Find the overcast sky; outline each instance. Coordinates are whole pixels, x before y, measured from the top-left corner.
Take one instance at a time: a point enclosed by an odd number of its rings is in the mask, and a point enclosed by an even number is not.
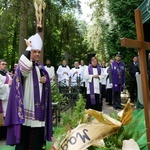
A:
[[[86,4],[92,0],[80,0],[81,2],[81,7],[83,15],[82,13],[81,18],[82,19],[86,21],[86,22],[90,22],[90,17],[89,17],[92,12],[92,11],[88,5]]]

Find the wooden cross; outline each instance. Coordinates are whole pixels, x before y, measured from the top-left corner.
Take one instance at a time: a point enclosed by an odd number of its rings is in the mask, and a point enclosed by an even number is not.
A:
[[[34,0],[35,13],[36,17],[36,28],[37,34],[38,32],[41,37],[44,44],[44,11],[46,7],[46,2],[45,4],[44,0]],[[43,61],[44,47],[41,52],[40,62],[43,63]]]
[[[145,119],[147,131],[147,141],[150,142],[150,97],[149,92],[148,79],[147,70],[146,57],[145,50],[150,50],[150,43],[144,41],[144,34],[143,29],[142,18],[141,11],[137,9],[134,11],[135,15],[136,29],[137,36],[137,40],[130,39],[124,38],[121,39],[121,46],[123,47],[134,48],[138,48],[140,63],[141,74],[142,84],[143,100],[145,116]],[[150,144],[148,144],[148,149],[150,149]]]

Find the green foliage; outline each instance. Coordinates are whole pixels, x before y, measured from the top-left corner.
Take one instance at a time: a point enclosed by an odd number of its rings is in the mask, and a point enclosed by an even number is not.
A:
[[[145,125],[143,124],[143,120],[141,120],[145,117],[138,117],[143,115],[142,114],[141,110],[140,112],[135,111],[134,113],[133,111],[133,118],[131,122],[129,124],[122,127],[121,128],[118,132],[104,139],[105,146],[103,147],[98,147],[92,146],[87,149],[90,150],[121,150],[122,148],[123,140],[128,140],[132,138],[133,139],[137,142],[140,147],[141,150],[144,150],[148,143],[142,141],[142,145],[138,142],[144,134],[145,137],[145,130],[146,132]],[[82,107],[83,105],[83,100],[81,101],[79,100],[72,116],[65,113],[63,115],[63,120],[62,125],[58,126],[55,131],[54,133],[54,137],[58,139],[60,141],[64,139],[67,132],[67,128],[66,127],[68,123],[71,127],[71,128],[75,128],[78,124],[78,121],[82,118],[83,118],[84,112]],[[118,117],[116,112],[109,115],[111,116],[111,117],[117,120],[118,120]],[[77,116],[81,113],[83,113],[81,116]],[[142,130],[140,130],[138,129],[140,128],[143,127]],[[141,125],[142,123],[143,125]]]
[[[68,123],[69,125],[72,129],[76,127],[79,123],[79,122],[82,123],[84,117],[85,103],[83,98],[81,94],[79,94],[79,98],[74,109],[74,112],[71,112],[71,110],[68,111],[63,113],[62,116],[62,120],[61,124],[58,125],[55,129],[53,136],[56,140],[56,144],[57,142],[60,143],[65,137],[68,130],[67,127]]]
[[[0,145],[0,150],[15,150],[15,146],[2,145],[1,147]]]
[[[70,65],[76,60],[82,60],[80,59],[86,60],[87,47],[85,43],[83,43],[84,39],[83,33],[80,32],[79,22],[75,16],[75,10],[78,10],[80,13],[80,7],[79,0],[74,0],[70,1],[66,0],[61,0],[53,1],[45,0],[46,4],[46,8],[44,14],[44,63],[47,58],[51,59],[51,63],[56,69],[61,62],[65,58],[64,54],[66,50],[71,56],[68,61]],[[1,45],[0,58],[5,58],[7,62],[13,66],[13,63],[16,63],[18,59],[18,51],[24,51],[24,48],[18,49],[19,45],[23,39],[19,39],[19,32],[20,34],[19,27],[22,19],[20,19],[21,9],[21,2],[18,0],[9,0],[11,1],[2,0],[0,3],[0,35]],[[20,35],[26,39],[36,32],[36,22],[35,11],[33,3],[33,0],[21,1],[28,3],[28,14],[26,14],[28,18],[28,25],[27,30],[24,31],[24,35]]]
[[[60,93],[59,90],[58,86],[54,81],[52,84],[51,82],[51,86],[52,100],[53,102],[57,102],[61,103],[65,101],[67,99],[63,96],[64,95]]]
[[[141,1],[137,0],[133,0],[132,2],[129,0],[123,1],[125,0],[107,0],[109,1],[101,0],[94,0],[89,6],[94,7],[94,11],[92,15],[92,19],[93,25],[91,25],[89,30],[88,32],[89,36],[88,40],[89,44],[89,47],[93,47],[93,48],[99,57],[100,61],[101,60],[109,61],[112,58],[114,58],[116,52],[119,51],[122,53],[122,59],[125,63],[127,66],[131,62],[134,55],[137,55],[137,49],[133,49],[125,48],[121,47],[120,43],[120,39],[124,37],[129,38],[136,39],[135,21],[134,16],[134,9],[136,9],[142,2],[142,0]]]
[[[111,16],[115,21],[115,22],[111,28],[111,30],[108,30],[108,36],[105,38],[109,41],[107,43],[109,53],[111,57],[113,56],[114,58],[114,53],[117,51],[121,51],[121,52],[123,56],[123,62],[124,60],[125,64],[129,64],[132,60],[132,56],[137,55],[137,50],[135,49],[122,48],[120,45],[120,38],[126,37],[127,38],[137,39],[136,38],[135,22],[134,15],[134,9],[135,9],[139,6],[142,1],[140,1],[134,0],[132,4],[131,1],[127,0],[128,1],[118,0],[119,1],[113,0],[109,0],[108,8]],[[126,11],[127,10],[129,11]]]
[[[85,103],[83,98],[81,94],[79,94],[79,98],[76,103],[76,105],[73,112],[71,111],[73,110],[69,110],[69,112],[65,113],[63,113],[62,118],[62,123],[65,127],[65,125],[69,124],[71,128],[75,128],[79,123],[80,122],[82,122],[82,120],[84,117],[85,111],[84,113],[85,107]],[[69,114],[71,115],[68,115]]]
[[[56,69],[64,58],[68,59],[70,67],[74,61],[78,61],[82,59],[86,62],[87,54],[91,52],[95,51],[100,59],[100,60],[104,60],[109,61],[110,58],[114,57],[114,53],[117,51],[121,51],[123,55],[123,61],[128,65],[132,57],[137,54],[137,49],[132,49],[122,48],[120,45],[120,38],[124,37],[136,39],[134,16],[134,11],[140,4],[143,0],[133,0],[132,2],[129,0],[125,1],[121,0],[111,0],[107,1],[103,0],[96,0],[92,1],[89,5],[94,11],[92,15],[92,25],[86,25],[86,23],[78,20],[75,16],[75,10],[81,12],[80,7],[80,0],[74,0],[70,1],[66,0],[61,0],[53,1],[45,0],[46,4],[46,8],[44,14],[44,63],[47,58],[51,59],[51,63]],[[9,0],[11,1],[2,0],[0,3],[0,35],[1,45],[0,58],[5,58],[9,65],[13,66],[13,63],[17,62],[18,58],[18,51],[19,43],[21,39],[18,39],[20,22],[21,21],[20,16],[20,4],[21,4],[19,0]],[[27,1],[28,5],[28,30],[25,36],[28,34],[27,39],[31,34],[35,33],[36,28],[35,21],[36,20],[35,15],[33,1],[31,0]],[[65,52],[67,52],[71,55],[69,58],[65,57]]]
[[[51,150],[50,149],[52,146],[52,142],[48,142],[47,140],[46,145],[44,148],[47,150]]]
[[[19,22],[19,12],[18,1],[7,2],[6,0],[2,0],[0,4],[0,37],[1,45],[0,54],[0,58],[4,58],[8,63],[8,65],[10,65],[12,61],[14,63],[16,60],[18,49],[16,45],[18,44],[18,38],[17,36],[19,32],[18,30]]]
[[[145,135],[146,131],[146,130],[144,127],[143,130],[138,130],[139,128],[137,125],[141,123],[142,120],[134,114],[134,116],[131,122],[125,126],[122,127],[117,133],[110,136],[104,139],[105,145],[107,149],[110,147],[112,148],[112,150],[116,148],[119,150],[119,149],[121,150],[123,142],[123,140],[128,140],[132,138],[133,139],[134,139],[137,143],[139,139],[144,135]],[[149,143],[144,142],[142,146],[145,146]],[[115,118],[116,114],[112,114],[111,114],[111,116],[113,115]],[[141,112],[140,115],[141,117]],[[140,147],[140,144],[139,145]]]
[[[47,6],[45,14],[45,31],[44,38],[49,40],[45,41],[44,50],[44,60],[48,59],[47,58],[51,59],[51,62],[55,68],[57,68],[59,64],[60,66],[62,60],[65,59],[68,61],[70,66],[72,65],[74,61],[83,59],[84,60],[86,59],[87,47],[82,41],[84,40],[83,35],[80,31],[80,29],[79,22],[75,16],[74,12],[75,8],[79,10],[80,12],[80,9],[79,0],[68,1],[64,0],[65,1],[61,1],[57,0],[59,1],[55,1],[48,2],[47,0]],[[65,51],[69,53],[70,57],[68,59],[65,55]]]
[[[110,2],[109,9],[111,13],[115,16],[115,21],[116,19],[117,26],[116,30],[120,33],[118,38],[126,37],[129,38],[136,39],[135,20],[134,17],[134,9],[135,9],[140,5],[141,1],[138,1],[134,0],[131,6],[131,2],[129,0],[125,1],[121,0],[122,1],[115,1],[115,4],[113,0],[108,1]],[[125,63],[129,63],[129,62],[133,56],[137,54],[137,52],[135,48],[132,52],[132,49],[122,48],[120,48],[120,50],[125,57],[123,57]],[[128,11],[127,13],[123,13],[127,11],[125,10],[129,10]],[[120,5],[119,7],[117,6]],[[113,7],[112,5],[113,3]],[[128,58],[125,58],[126,57]]]

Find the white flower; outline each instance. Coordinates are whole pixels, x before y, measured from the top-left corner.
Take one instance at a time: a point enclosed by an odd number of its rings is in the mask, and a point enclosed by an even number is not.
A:
[[[131,139],[129,140],[125,140],[123,141],[123,145],[122,150],[140,150],[139,146],[138,145],[134,140],[135,139]]]

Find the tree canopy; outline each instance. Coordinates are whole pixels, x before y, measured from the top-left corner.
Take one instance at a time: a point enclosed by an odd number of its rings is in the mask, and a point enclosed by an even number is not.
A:
[[[91,2],[89,4],[93,11],[91,18],[91,24],[87,24],[84,20],[79,20],[76,16],[76,12],[81,13],[80,0],[55,0],[57,1],[49,0],[45,0],[46,8],[44,14],[44,63],[46,59],[50,59],[54,67],[56,67],[61,63],[62,59],[68,59],[70,67],[74,61],[78,61],[82,59],[87,63],[87,54],[95,52],[100,60],[110,61],[108,60],[113,57],[116,51],[120,51],[124,57],[123,56],[123,60],[128,63],[134,55],[137,55],[137,49],[130,50],[132,49],[122,48],[120,45],[120,38],[125,37],[135,39],[136,37],[134,17],[134,11],[142,2],[142,0],[133,0],[132,2],[129,0],[123,1],[125,0],[94,0]],[[5,58],[11,68],[14,63],[18,61],[18,57],[21,55],[25,48],[24,38],[27,38],[36,32],[36,24],[35,11],[33,3],[33,0],[1,0],[0,5],[0,37],[1,43],[0,58]]]

